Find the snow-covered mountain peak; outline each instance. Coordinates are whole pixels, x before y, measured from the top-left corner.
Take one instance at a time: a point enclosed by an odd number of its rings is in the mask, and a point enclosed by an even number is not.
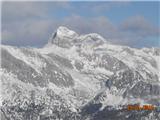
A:
[[[106,42],[108,41],[100,35],[96,33],[92,33],[88,34],[82,35],[78,37],[78,40],[82,42],[80,43],[86,46],[87,45],[88,46],[89,44],[90,47],[97,46],[101,45],[105,43],[109,43],[110,42]]]
[[[96,33],[89,33],[91,34],[82,35],[82,37],[84,37],[87,38],[85,37],[92,38],[98,39],[105,40],[102,36]]]
[[[105,38],[104,38],[100,35],[96,33],[85,34],[79,35],[75,32],[74,31],[67,28],[68,27],[60,26],[52,35],[50,38],[48,43],[47,46],[49,45],[50,46],[54,44],[60,47],[67,48],[69,48],[74,45],[85,44],[83,45],[91,44],[89,45],[93,46],[97,45],[95,46],[105,43],[109,43],[107,42],[106,42]]]
[[[49,40],[48,44],[45,46],[50,46],[54,44],[55,44],[60,47],[64,47],[67,48],[71,46],[73,40],[79,36],[77,33],[71,30],[66,27],[62,26],[58,27],[58,28],[52,35]]]
[[[57,32],[57,36],[62,37],[74,37],[79,35],[75,32],[71,30],[66,27],[62,26],[60,26],[57,30],[56,34]]]

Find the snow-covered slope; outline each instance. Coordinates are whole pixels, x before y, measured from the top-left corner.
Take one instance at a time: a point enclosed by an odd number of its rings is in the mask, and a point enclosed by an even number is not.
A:
[[[53,33],[47,45],[42,48],[21,48],[3,45],[1,45],[1,69],[0,73],[1,77],[2,92],[1,97],[1,111],[3,119],[18,119],[22,120],[27,119],[31,119],[35,120],[40,119],[53,119],[60,118],[64,120],[97,119],[94,115],[102,114],[110,106],[114,107],[114,111],[120,107],[118,106],[124,106],[128,104],[152,104],[157,105],[160,100],[160,48],[149,48],[137,49],[124,46],[115,45],[110,43],[101,36],[95,33],[84,35],[79,35],[73,31],[61,26]],[[151,113],[147,113],[148,117]],[[10,110],[10,113],[6,112]],[[142,113],[142,117],[144,117]],[[90,113],[86,114],[83,113]]]

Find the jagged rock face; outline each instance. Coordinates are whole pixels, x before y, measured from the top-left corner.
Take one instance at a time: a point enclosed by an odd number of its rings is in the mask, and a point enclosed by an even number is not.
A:
[[[39,54],[37,52],[37,55],[32,53],[31,51],[28,51],[27,56],[31,56],[30,55],[38,57],[38,59],[42,59],[42,60],[45,64],[46,65],[42,67],[41,73],[38,73],[35,69],[28,65],[23,61],[18,59],[13,56],[6,50],[2,48],[1,51],[2,59],[1,63],[2,68],[6,69],[9,72],[11,72],[17,75],[18,79],[24,81],[22,82],[31,83],[37,86],[46,87],[49,82],[51,82],[59,86],[63,86],[68,87],[74,85],[74,83],[72,77],[65,71],[63,71],[58,67],[51,61],[50,61]],[[64,62],[63,60],[62,62]]]
[[[54,54],[48,54],[49,58],[50,56],[52,60],[56,61],[58,65],[62,67],[66,67],[72,69],[73,69],[73,65],[72,65],[70,60],[67,59]]]
[[[32,84],[37,85],[42,87],[46,86],[47,82],[46,80],[42,81],[41,80],[43,79],[41,75],[40,77],[37,72],[31,67],[27,65],[27,64],[22,61],[18,59],[17,59],[13,56],[7,51],[3,49],[1,49],[2,60],[1,63],[1,67],[5,69],[9,72],[11,72],[15,74],[16,76],[17,74],[18,79],[24,81],[22,82],[30,83],[34,83]],[[34,74],[35,76],[35,77],[33,76]]]
[[[160,65],[159,61],[160,55],[160,50],[157,48],[149,48],[137,49],[124,46],[113,45],[99,35],[95,33],[84,35],[79,35],[75,32],[65,27],[59,27],[49,40],[48,44],[42,48],[21,48],[1,45],[1,66],[0,73],[2,86],[1,109],[1,115],[3,120],[48,120],[52,119],[73,120],[116,120],[118,119],[123,120],[138,119],[136,120],[160,119],[160,114],[156,111],[147,111],[135,112],[137,111],[130,112],[125,109],[126,105],[131,104],[149,104],[158,105],[160,100],[160,76],[159,71]],[[133,116],[139,116],[136,118]]]

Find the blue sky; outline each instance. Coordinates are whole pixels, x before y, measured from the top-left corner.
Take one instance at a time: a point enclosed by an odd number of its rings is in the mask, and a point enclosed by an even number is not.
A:
[[[159,2],[148,2],[144,1],[140,2],[132,2],[130,1],[124,2],[73,2],[65,1],[67,2],[2,2],[2,44],[12,45],[17,46],[33,46],[40,47],[46,44],[51,34],[60,26],[65,26],[75,31],[80,34],[85,34],[94,32],[98,33],[103,36],[107,40],[113,43],[123,45],[128,45],[128,46],[141,48],[142,47],[158,47],[159,45],[160,37],[159,39],[160,30],[159,15],[160,17],[159,8]]]

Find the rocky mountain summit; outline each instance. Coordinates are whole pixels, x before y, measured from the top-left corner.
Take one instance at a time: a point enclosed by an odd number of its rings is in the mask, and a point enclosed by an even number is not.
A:
[[[1,103],[1,119],[4,120],[133,120],[160,120],[160,114],[157,110],[151,111],[148,110],[144,111],[127,111],[126,107],[130,104],[138,104],[142,105],[149,104],[156,106],[160,104],[160,48],[143,48],[141,49],[131,48],[127,46],[114,45],[98,34],[94,33],[84,35],[80,35],[73,31],[65,27],[61,26],[55,31],[49,39],[48,43],[42,48],[15,47],[11,46],[1,45],[1,67],[0,71],[1,81],[1,95],[0,99]]]

